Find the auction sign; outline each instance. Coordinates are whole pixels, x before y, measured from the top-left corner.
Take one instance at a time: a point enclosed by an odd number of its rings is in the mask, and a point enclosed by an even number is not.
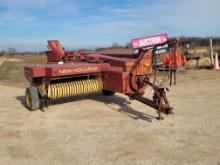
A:
[[[135,49],[148,47],[156,45],[159,45],[167,42],[168,41],[168,37],[167,34],[162,34],[160,35],[150,36],[139,38],[133,39],[131,40],[133,48]]]
[[[168,44],[163,44],[165,45],[160,46],[162,45],[154,47],[153,52],[155,55],[159,55],[164,54],[169,52],[169,49]]]

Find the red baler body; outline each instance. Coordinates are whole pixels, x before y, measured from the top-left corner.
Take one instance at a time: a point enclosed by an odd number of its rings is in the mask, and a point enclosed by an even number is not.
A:
[[[26,66],[24,69],[25,76],[30,83],[32,88],[33,87],[37,89],[28,88],[26,91],[26,97],[27,107],[30,109],[36,109],[37,105],[33,101],[37,97],[33,93],[33,91],[37,91],[40,99],[47,100],[64,98],[70,96],[75,96],[99,92],[103,90],[103,93],[116,93],[114,92],[122,93],[129,96],[130,99],[135,99],[156,109],[160,112],[164,112],[168,114],[173,109],[170,106],[165,94],[165,88],[157,86],[151,83],[149,77],[152,73],[152,62],[153,56],[152,49],[142,51],[137,55],[118,55],[88,54],[81,52],[69,52],[64,50],[58,40],[47,41],[49,50],[46,52],[47,56],[47,63],[49,64],[34,66]],[[154,91],[153,101],[143,97],[146,87],[152,87]],[[162,36],[161,45],[169,40],[164,39],[165,35]],[[134,39],[137,45],[138,39]],[[32,94],[35,98],[30,98]],[[161,118],[160,114],[158,118]]]

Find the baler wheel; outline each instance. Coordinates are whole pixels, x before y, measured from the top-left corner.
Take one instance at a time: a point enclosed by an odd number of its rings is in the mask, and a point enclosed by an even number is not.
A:
[[[103,89],[102,91],[103,95],[108,96],[112,96],[116,93],[115,92],[106,90]]]
[[[40,100],[37,88],[35,86],[31,86],[27,88],[26,87],[25,97],[26,105],[28,109],[32,111],[36,110],[40,108]]]

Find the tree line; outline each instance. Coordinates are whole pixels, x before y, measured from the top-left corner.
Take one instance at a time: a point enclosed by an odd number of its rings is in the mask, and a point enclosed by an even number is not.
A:
[[[181,36],[183,37],[179,37],[180,41],[180,47],[182,47],[183,48],[188,46],[192,48],[199,47],[208,47],[210,43],[209,44],[210,37],[189,37]],[[18,52],[15,48],[11,47],[10,47],[6,50],[4,50],[0,51],[0,56],[12,56],[18,54],[26,55],[35,54],[43,54],[39,52]],[[96,49],[96,51],[101,50],[107,48],[132,48],[132,46],[131,42],[127,42],[126,44],[122,45],[116,42],[113,42],[111,46],[105,47],[100,47]],[[220,37],[212,37],[213,41],[213,46],[220,46]]]
[[[208,47],[210,44],[210,37],[203,37],[205,38],[199,37],[180,37],[180,46],[184,46],[188,45],[192,47]],[[220,46],[220,37],[212,37],[213,42],[213,46]]]
[[[10,47],[6,50],[4,50],[0,51],[0,56],[12,56],[17,54],[17,50],[14,48]]]

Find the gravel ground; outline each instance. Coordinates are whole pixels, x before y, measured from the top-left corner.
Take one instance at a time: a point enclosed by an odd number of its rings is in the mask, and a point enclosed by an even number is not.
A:
[[[178,85],[172,87],[169,96],[170,101],[175,108],[175,115],[165,116],[165,120],[161,121],[156,120],[156,112],[152,109],[136,101],[129,101],[126,96],[118,94],[112,97],[96,96],[83,98],[79,98],[72,102],[60,104],[52,105],[47,109],[41,111],[29,112],[23,105],[25,88],[17,87],[15,83],[0,85],[0,158],[0,164],[5,164],[9,165],[14,164],[18,165],[61,164],[70,165],[85,164],[110,164],[129,164],[133,165],[152,164],[171,165],[169,164],[215,165],[220,164],[220,76],[220,72],[201,70],[203,71],[191,71],[184,74],[178,75]]]

